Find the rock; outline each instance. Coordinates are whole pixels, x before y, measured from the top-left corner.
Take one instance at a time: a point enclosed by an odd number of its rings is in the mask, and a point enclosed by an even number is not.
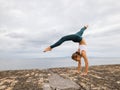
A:
[[[43,90],[53,90],[49,87],[51,86],[47,83],[46,82],[43,86]]]
[[[120,84],[120,81],[117,81],[118,84]]]
[[[35,77],[39,76],[38,72],[37,74],[36,72]]]
[[[0,90],[4,90],[2,89],[6,90],[4,89],[8,86],[4,85],[2,86],[0,86]]]
[[[13,90],[13,87],[7,87],[9,88],[5,89],[6,90]]]
[[[57,74],[52,73],[52,74],[49,78],[50,87],[54,90],[80,90],[80,86],[74,82],[69,79],[65,79]]]
[[[48,76],[51,76],[51,74],[48,74]]]
[[[120,64],[115,64],[117,65],[107,65],[95,66],[91,66],[89,67],[89,71],[87,76],[81,76],[80,73],[76,73],[76,67],[62,68],[55,68],[39,70],[16,70],[0,71],[0,90],[43,90],[43,86],[44,86],[44,90],[71,90],[76,90],[76,88],[74,89],[73,86],[74,81],[76,85],[76,82],[80,88],[80,89],[77,90],[120,90]],[[81,73],[84,68],[83,66],[81,69]],[[72,80],[72,85],[70,84]],[[53,75],[52,73],[50,72],[53,72]],[[54,73],[55,73],[56,73],[55,76]],[[59,75],[56,75],[57,73]],[[47,84],[49,85],[44,85]],[[68,79],[70,80],[67,80]]]
[[[33,72],[31,73],[32,77],[35,73]]]
[[[24,75],[27,77],[31,75],[29,74]]]
[[[45,80],[43,78],[40,78],[39,82],[41,83]]]

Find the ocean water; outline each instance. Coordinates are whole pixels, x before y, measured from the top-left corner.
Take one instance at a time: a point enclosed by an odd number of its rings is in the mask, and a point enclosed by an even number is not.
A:
[[[0,59],[0,71],[7,70],[15,70],[30,69],[45,69],[49,68],[62,67],[66,67],[77,66],[77,62],[73,61],[71,58],[65,57],[66,58],[61,57],[63,58],[36,58],[32,59],[34,58],[30,59],[32,58],[28,59],[29,58],[25,59],[26,58],[22,59],[24,58],[20,59],[9,59],[11,58],[7,59]],[[117,58],[113,57],[115,58],[109,57],[111,58],[106,57],[108,58],[102,57],[98,57],[94,58],[90,58],[88,59],[89,61],[89,66],[97,65],[101,65],[116,64],[120,64],[120,58]],[[82,58],[82,66],[84,66],[84,61]]]

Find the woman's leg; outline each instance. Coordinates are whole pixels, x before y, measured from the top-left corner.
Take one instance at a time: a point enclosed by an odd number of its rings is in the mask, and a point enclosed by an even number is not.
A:
[[[76,33],[77,35],[82,36],[84,31],[85,31],[85,28],[86,30],[88,26],[84,26],[84,27],[80,29],[80,31]]]
[[[87,75],[88,71],[88,59],[86,53],[87,52],[83,50],[81,54],[84,60],[85,64],[85,69],[84,73],[80,74],[83,75]]]
[[[62,44],[63,42],[71,40],[76,39],[76,35],[68,35],[63,37],[54,44],[45,49],[44,52],[49,51],[54,48]]]
[[[74,37],[75,39],[74,35],[68,35],[63,37],[54,44],[49,47],[54,48],[60,45],[65,41],[68,41],[73,39]]]

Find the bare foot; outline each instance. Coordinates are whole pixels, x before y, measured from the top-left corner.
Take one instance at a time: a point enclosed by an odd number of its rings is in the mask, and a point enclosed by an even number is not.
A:
[[[88,25],[85,25],[86,28],[88,28]]]
[[[51,51],[52,48],[51,47],[47,47],[43,52]]]
[[[86,73],[82,73],[81,76],[86,76],[88,74]]]

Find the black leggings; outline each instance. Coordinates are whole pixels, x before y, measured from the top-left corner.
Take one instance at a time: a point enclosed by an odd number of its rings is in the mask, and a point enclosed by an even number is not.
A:
[[[53,48],[56,47],[60,45],[65,41],[69,41],[78,42],[79,43],[82,39],[82,37],[81,37],[83,33],[86,28],[87,27],[83,27],[80,31],[74,34],[68,35],[67,35],[63,37],[54,44],[49,47]]]

